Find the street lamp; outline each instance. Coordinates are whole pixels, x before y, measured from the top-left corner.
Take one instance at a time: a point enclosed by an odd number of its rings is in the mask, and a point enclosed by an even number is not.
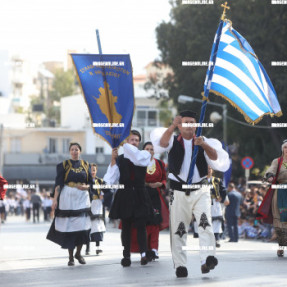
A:
[[[227,105],[225,104],[221,104],[208,101],[207,100],[207,104],[217,106],[222,108],[223,110],[223,140],[226,145],[227,143]],[[182,104],[184,104],[187,102],[198,102],[202,103],[204,101],[188,96],[184,95],[180,95],[178,98],[178,102]]]

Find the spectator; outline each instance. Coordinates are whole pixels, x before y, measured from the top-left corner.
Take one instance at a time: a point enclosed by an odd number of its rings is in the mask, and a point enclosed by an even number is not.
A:
[[[40,197],[36,192],[35,190],[32,190],[31,201],[33,213],[33,223],[37,222],[36,221],[36,217],[37,219],[38,224],[39,222],[39,214],[42,201]]]
[[[228,233],[230,238],[229,242],[238,242],[238,219],[240,216],[240,206],[243,202],[243,198],[241,194],[237,191],[235,190],[235,186],[233,183],[229,183],[228,186],[228,195],[229,203],[226,208],[226,211],[225,216],[227,221],[227,225]]]

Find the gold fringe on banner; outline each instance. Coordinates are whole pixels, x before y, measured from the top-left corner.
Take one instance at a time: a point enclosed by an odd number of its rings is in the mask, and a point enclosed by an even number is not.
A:
[[[244,116],[245,121],[253,125],[256,124],[262,120],[265,115],[269,115],[272,117],[276,116],[279,117],[283,115],[282,112],[283,111],[280,111],[277,113],[276,114],[272,113],[269,112],[262,115],[257,119],[254,121],[237,105],[230,99],[224,95],[219,92],[212,90],[210,90],[210,93],[212,93],[223,98],[223,99],[227,101],[237,110]]]

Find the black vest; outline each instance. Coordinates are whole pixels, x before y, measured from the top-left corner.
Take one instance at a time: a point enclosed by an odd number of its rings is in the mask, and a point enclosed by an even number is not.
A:
[[[124,184],[126,189],[127,188],[135,187],[137,188],[141,187],[145,187],[145,181],[146,171],[147,167],[137,166],[132,163],[129,159],[125,158],[124,159],[124,155],[120,155],[117,160],[117,164],[119,168],[120,174],[119,184]]]
[[[181,135],[177,136],[174,136],[173,146],[168,154],[168,160],[169,172],[173,173],[175,175],[179,175],[184,158],[185,152],[183,139]],[[204,151],[202,147],[198,145],[198,152],[196,162],[196,166],[198,169],[200,177],[204,177],[207,176],[208,172],[208,166],[204,155]]]

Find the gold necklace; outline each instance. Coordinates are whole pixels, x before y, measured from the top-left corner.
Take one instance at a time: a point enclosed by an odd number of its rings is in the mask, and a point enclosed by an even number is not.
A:
[[[154,174],[155,170],[156,170],[156,166],[155,161],[152,166],[148,167],[147,168],[147,173],[150,175]]]
[[[287,169],[287,162],[283,162],[282,164],[284,165],[285,169]]]

